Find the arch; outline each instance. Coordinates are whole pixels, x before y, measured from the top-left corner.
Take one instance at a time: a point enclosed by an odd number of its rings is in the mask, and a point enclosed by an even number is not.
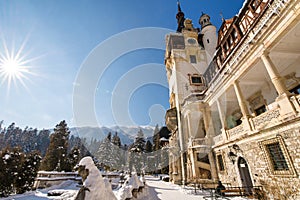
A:
[[[251,176],[249,170],[248,165],[246,161],[243,157],[239,157],[238,160],[238,167],[241,181],[242,185],[242,187],[246,187],[247,188],[246,191],[248,191],[250,193],[253,186],[253,184]]]

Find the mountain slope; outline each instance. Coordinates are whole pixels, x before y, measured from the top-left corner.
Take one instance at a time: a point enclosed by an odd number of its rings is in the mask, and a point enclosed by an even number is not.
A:
[[[140,129],[142,130],[145,136],[145,138],[147,138],[151,139],[153,135],[154,129],[154,127],[139,127],[135,126],[129,127],[121,126],[123,127],[117,126],[110,127],[106,127],[102,126],[104,127],[76,127],[70,128],[71,134],[72,135],[77,136],[81,138],[86,138],[88,143],[92,140],[90,139],[102,140],[107,136],[109,132],[111,132],[113,136],[117,131],[119,137],[120,137],[122,144],[129,144],[133,143],[134,139],[135,139],[136,135]]]

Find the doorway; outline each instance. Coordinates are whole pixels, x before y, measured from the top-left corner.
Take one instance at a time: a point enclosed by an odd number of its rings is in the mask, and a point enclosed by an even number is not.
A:
[[[245,187],[246,191],[250,194],[253,187],[252,181],[249,170],[246,160],[244,158],[240,157],[238,160],[238,167],[239,171],[242,184],[242,187]]]

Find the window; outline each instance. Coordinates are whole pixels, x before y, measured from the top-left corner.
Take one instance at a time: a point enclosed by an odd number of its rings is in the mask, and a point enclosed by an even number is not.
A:
[[[201,78],[201,77],[192,76],[191,79],[192,79],[192,83],[195,84],[202,83]]]
[[[234,28],[231,33],[231,37],[233,38],[234,41],[237,37],[237,32]]]
[[[264,105],[260,107],[256,109],[255,108],[255,112],[256,116],[257,116],[265,112],[266,112],[266,106]]]
[[[251,6],[255,11],[261,3],[262,0],[254,0]]]
[[[231,46],[233,42],[233,41],[232,37],[230,37],[228,38],[228,42]]]
[[[171,35],[170,37],[169,44],[170,42],[169,46],[171,46],[173,50],[174,49],[185,49],[184,37],[183,36]]]
[[[206,155],[202,153],[197,153],[197,161],[199,162],[203,162],[209,164],[209,160],[208,155]]]
[[[203,80],[202,76],[198,75],[199,74],[195,74],[193,75],[189,75],[190,83],[192,85],[199,85],[197,86],[202,85],[203,85]]]
[[[292,176],[296,176],[296,172],[294,168],[285,145],[283,139],[279,134],[277,137],[263,141],[259,142],[260,145],[264,152],[268,167],[272,175],[281,175],[285,176],[288,175]]]
[[[266,101],[262,95],[261,91],[259,91],[249,97],[247,100],[249,103],[251,112],[257,116],[265,112],[266,112],[267,109],[266,105]]]
[[[220,171],[224,171],[225,169],[222,155],[218,154],[220,155],[217,155],[217,159],[218,165]]]
[[[209,39],[207,39],[207,43],[209,43]]]
[[[194,55],[190,55],[190,62],[193,63],[197,63],[196,58],[196,56]]]
[[[266,147],[268,151],[270,158],[272,162],[273,168],[275,170],[289,170],[289,168],[283,154],[282,150],[281,150],[279,142],[274,142],[276,143],[267,144]]]

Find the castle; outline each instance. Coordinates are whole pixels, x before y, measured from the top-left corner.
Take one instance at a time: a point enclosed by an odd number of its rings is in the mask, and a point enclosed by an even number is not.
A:
[[[219,180],[231,186],[250,188],[260,186],[270,198],[295,197],[300,197],[300,101],[300,0],[246,0],[237,15],[230,19],[224,20],[219,30],[211,23],[209,15],[202,13],[199,20],[200,28],[195,28],[191,20],[186,18],[179,4],[176,17],[178,25],[176,33],[171,33],[166,36],[165,64],[169,86],[170,108],[166,113],[166,124],[171,133],[169,140],[169,165],[170,181],[180,184],[186,184],[194,182],[206,184],[212,184]]]

